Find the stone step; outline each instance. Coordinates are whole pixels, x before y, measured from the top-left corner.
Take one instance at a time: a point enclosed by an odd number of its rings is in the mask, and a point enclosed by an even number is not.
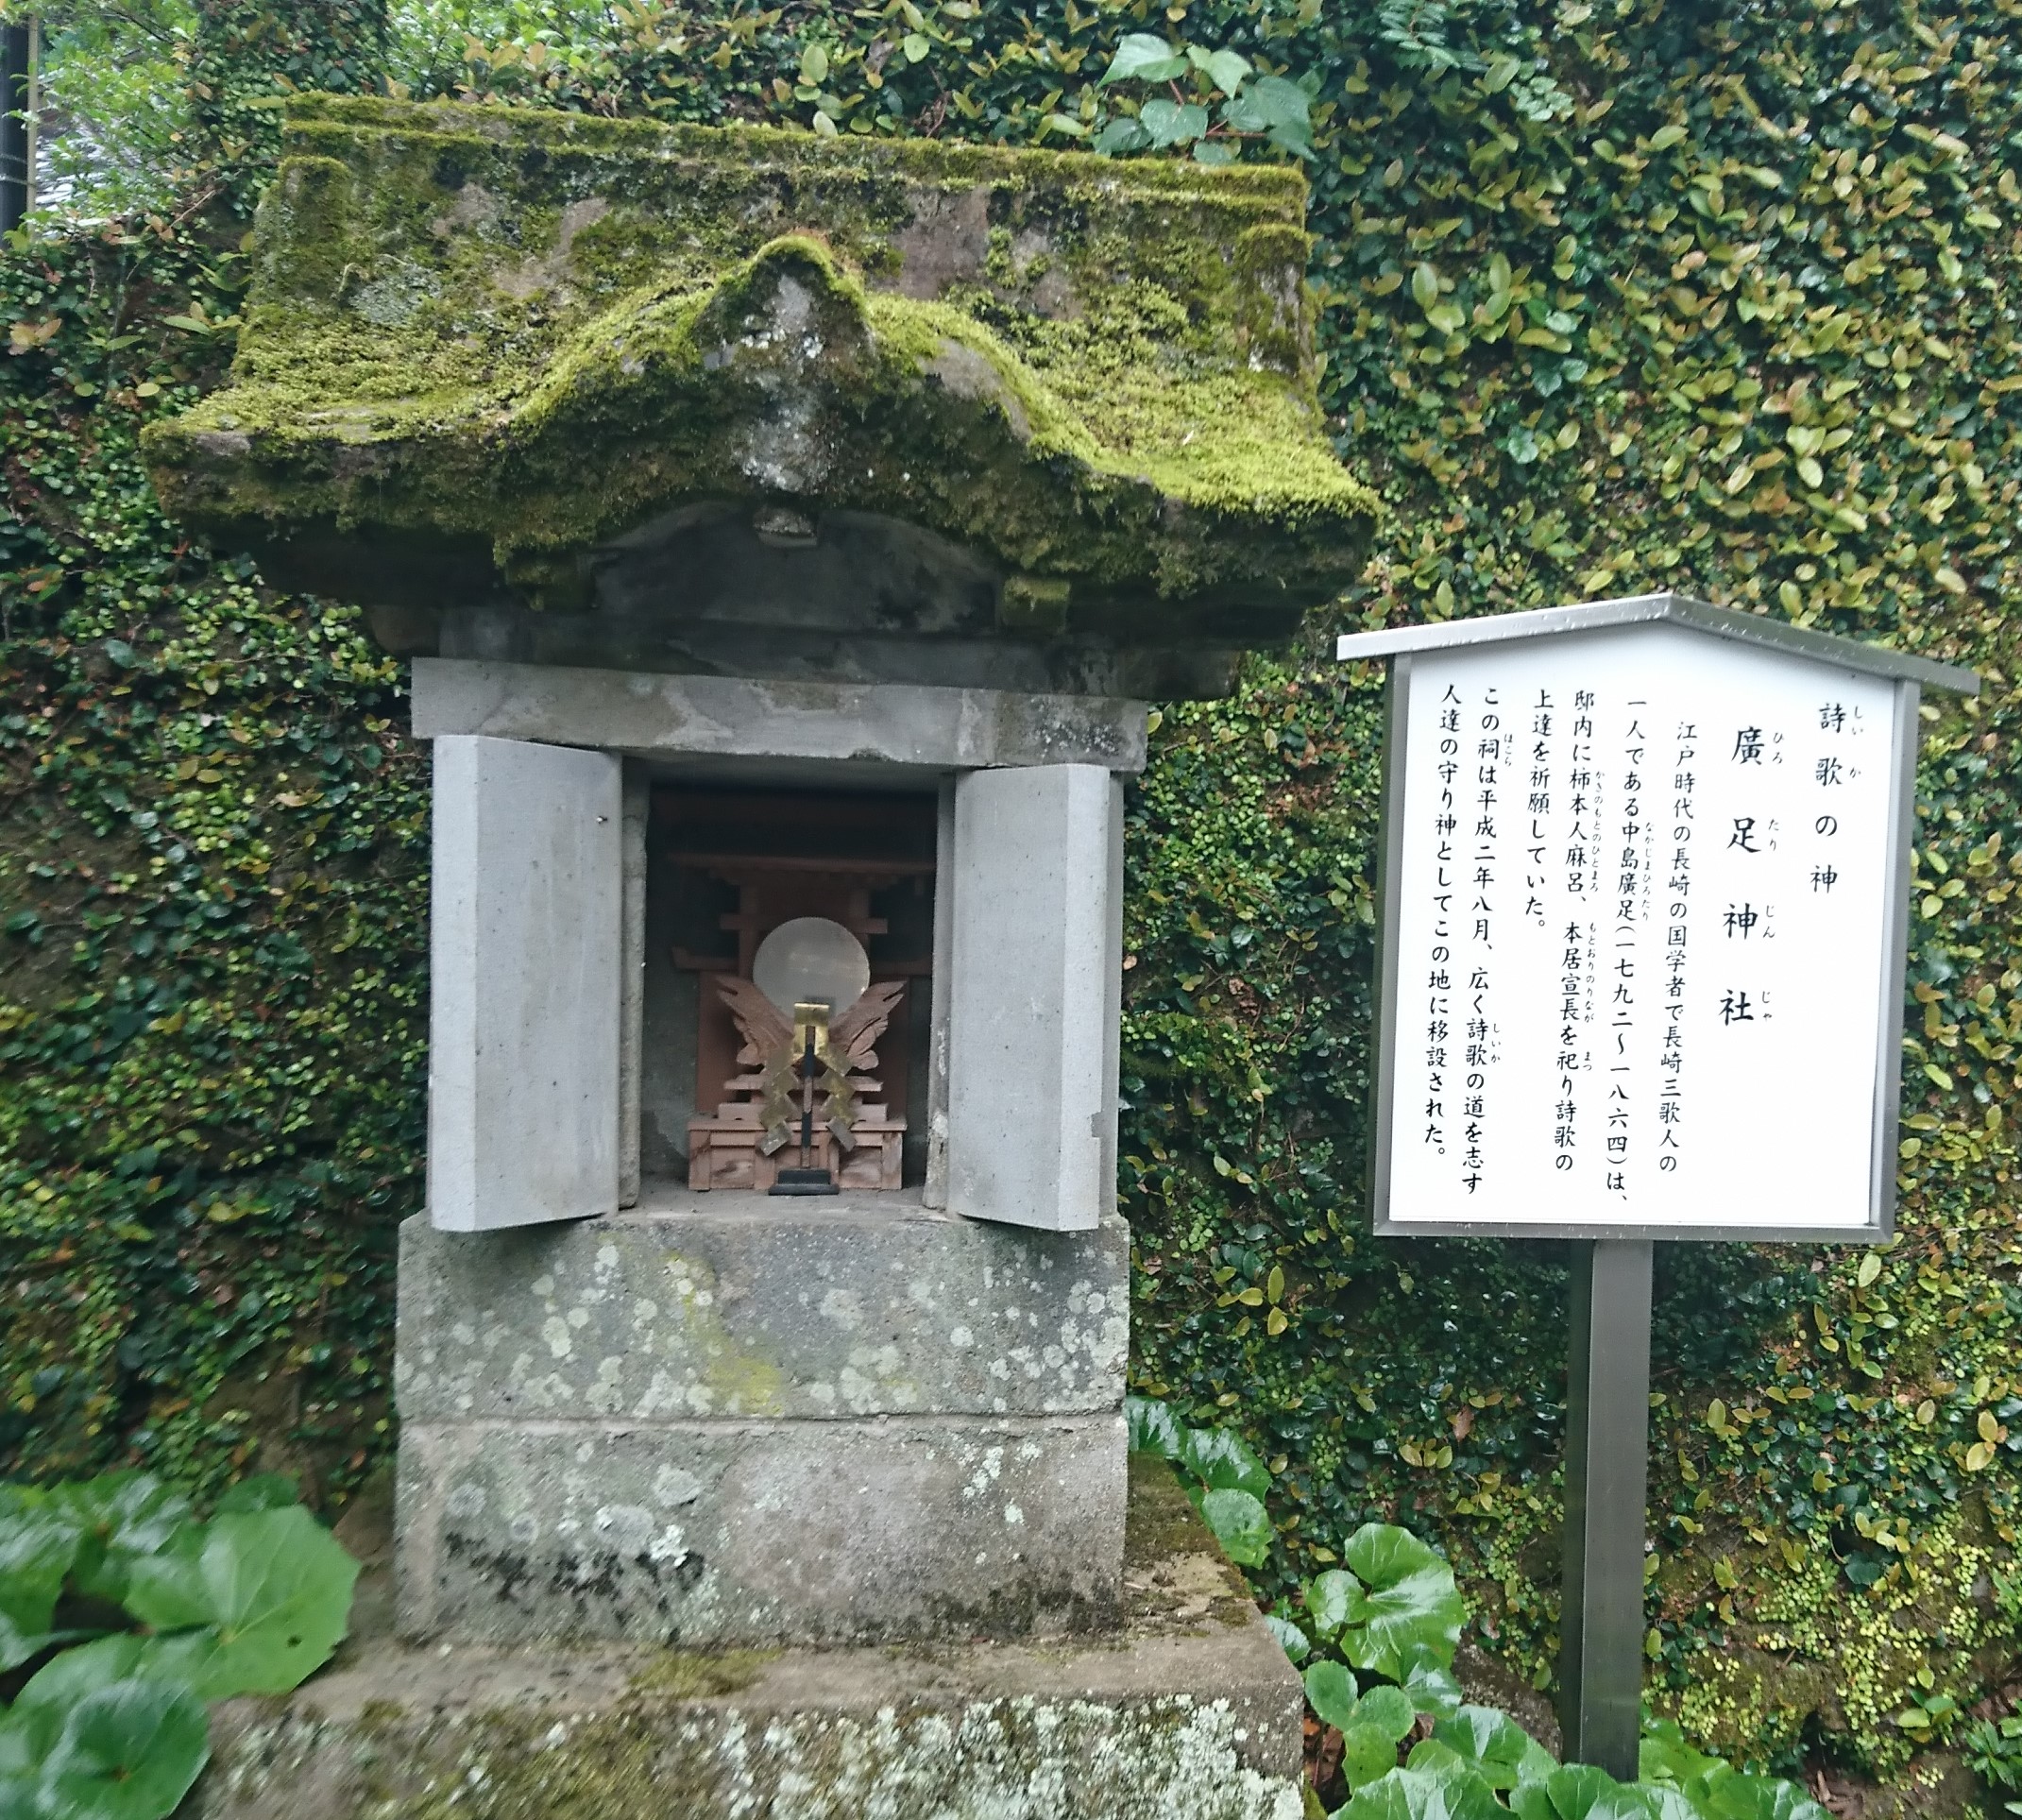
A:
[[[385,1636],[356,1641],[333,1667],[288,1699],[229,1702],[213,1718],[213,1761],[190,1799],[192,1820],[676,1820],[768,1814],[774,1820],[1300,1820],[1302,1694],[1299,1678],[1164,1467],[1133,1461],[1125,1624],[1117,1631],[1046,1644],[973,1642],[873,1649],[701,1652],[624,1645],[553,1647],[405,1646]]]

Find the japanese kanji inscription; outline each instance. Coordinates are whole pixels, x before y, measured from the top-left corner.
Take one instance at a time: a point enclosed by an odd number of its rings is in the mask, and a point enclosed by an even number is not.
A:
[[[1918,697],[1913,679],[1660,620],[1439,644],[1432,627],[1401,651],[1391,680],[1376,1198],[1378,1230],[1872,1236],[1890,1216],[1902,965],[1905,810]]]

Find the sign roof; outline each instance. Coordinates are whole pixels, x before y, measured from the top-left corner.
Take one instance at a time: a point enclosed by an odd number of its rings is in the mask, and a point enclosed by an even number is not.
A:
[[[1665,592],[1572,605],[1348,635],[1337,638],[1336,657],[1351,660],[1657,622],[1679,624],[1717,637],[1878,676],[1913,681],[1927,688],[1970,696],[1979,693],[1980,678],[1974,671],[1910,655],[1891,647],[1802,628],[1759,614],[1720,607],[1690,596]]]

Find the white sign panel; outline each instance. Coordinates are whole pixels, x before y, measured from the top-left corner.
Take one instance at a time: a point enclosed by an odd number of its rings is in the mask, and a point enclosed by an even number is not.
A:
[[[1917,693],[1911,684],[1667,624],[1417,651],[1395,671],[1385,877],[1384,1080],[1377,1170],[1378,1230],[1872,1237],[1889,1217],[1901,970],[1901,794]]]

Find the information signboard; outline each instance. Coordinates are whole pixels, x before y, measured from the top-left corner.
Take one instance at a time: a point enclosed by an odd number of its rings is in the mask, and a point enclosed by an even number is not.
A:
[[[1876,1240],[1892,1218],[1910,831],[1919,681],[1960,687],[1964,672],[1667,596],[1343,638],[1344,657],[1394,653],[1386,765],[1374,1212],[1379,1233]]]
[[[1973,672],[1669,594],[1342,638],[1343,660],[1391,656],[1382,867],[1373,1200],[1377,1233],[1578,1238],[1572,1279],[1560,1677],[1566,1758],[1635,1777],[1640,1722],[1652,1247],[1657,1238],[1879,1241],[1892,1222],[1914,774],[1921,686],[1974,693]]]

